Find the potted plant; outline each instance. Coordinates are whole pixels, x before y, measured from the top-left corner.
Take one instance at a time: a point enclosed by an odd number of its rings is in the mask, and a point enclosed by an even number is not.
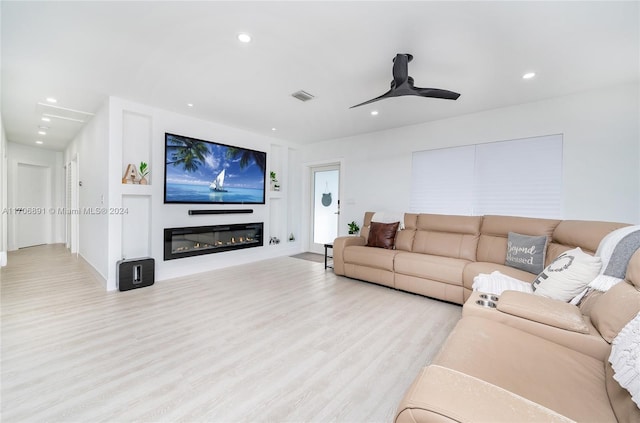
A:
[[[148,166],[148,164],[143,161],[142,160],[139,167],[140,179],[139,183],[145,185],[149,183],[145,177],[149,174],[150,170]]]
[[[277,179],[276,174],[274,171],[270,171],[271,190],[274,191],[278,191],[280,190],[280,186]]]
[[[356,222],[354,221],[350,222],[352,223],[348,223],[349,230],[348,233],[351,234],[356,234],[359,232],[360,228]]]

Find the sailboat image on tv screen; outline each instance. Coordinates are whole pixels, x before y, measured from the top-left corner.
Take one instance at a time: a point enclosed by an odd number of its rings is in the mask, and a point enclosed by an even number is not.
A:
[[[228,191],[224,189],[224,184],[225,170],[223,169],[218,175],[215,180],[211,183],[209,187],[211,191],[218,192],[228,192]]]

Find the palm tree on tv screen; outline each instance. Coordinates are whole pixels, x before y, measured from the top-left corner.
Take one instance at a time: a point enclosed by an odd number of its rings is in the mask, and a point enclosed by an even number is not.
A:
[[[256,163],[260,170],[264,172],[266,165],[265,159],[266,155],[259,152],[253,151],[232,147],[228,147],[226,153],[227,159],[233,160],[239,157],[240,159],[239,164],[242,169],[246,168],[251,162],[252,160]]]
[[[171,164],[175,166],[182,164],[185,171],[194,172],[204,163],[206,156],[210,155],[211,153],[204,142],[187,139],[179,139],[171,138],[170,142],[171,144],[166,147],[173,150],[170,154],[170,160],[166,164]]]

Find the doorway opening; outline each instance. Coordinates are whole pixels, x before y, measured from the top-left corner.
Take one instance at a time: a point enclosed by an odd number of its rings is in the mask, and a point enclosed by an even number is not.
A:
[[[23,163],[17,163],[17,180],[23,188],[16,191],[16,231],[17,249],[46,244],[51,242],[51,222],[53,215],[50,211],[51,203],[51,168]]]
[[[310,221],[309,251],[320,254],[324,254],[324,244],[332,244],[339,232],[340,202],[340,163],[318,166],[314,166],[310,168],[311,172],[310,203],[311,216]]]

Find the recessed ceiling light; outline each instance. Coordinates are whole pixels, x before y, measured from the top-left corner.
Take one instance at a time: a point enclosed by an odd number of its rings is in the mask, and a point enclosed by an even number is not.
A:
[[[46,117],[42,117],[41,120],[45,122],[50,122],[51,120],[50,118]]]
[[[251,41],[251,37],[249,34],[245,33],[239,33],[237,37],[240,42],[244,43],[248,43]]]
[[[46,135],[46,132],[44,131],[38,131],[38,134],[42,135]]]
[[[272,131],[276,131],[278,129],[274,127],[271,128]]]
[[[43,141],[39,140],[35,141],[36,144],[42,145],[43,143]]]
[[[373,116],[379,115],[377,114],[380,113],[376,110],[374,110],[369,113]]]
[[[536,74],[533,72],[527,72],[529,73],[525,73],[522,77],[524,79],[530,79],[534,77],[535,77]]]
[[[47,97],[49,98],[46,98],[46,101],[50,103],[57,103],[57,99],[51,97]]]
[[[193,103],[187,103],[187,106],[191,108],[195,106],[194,105]]]

